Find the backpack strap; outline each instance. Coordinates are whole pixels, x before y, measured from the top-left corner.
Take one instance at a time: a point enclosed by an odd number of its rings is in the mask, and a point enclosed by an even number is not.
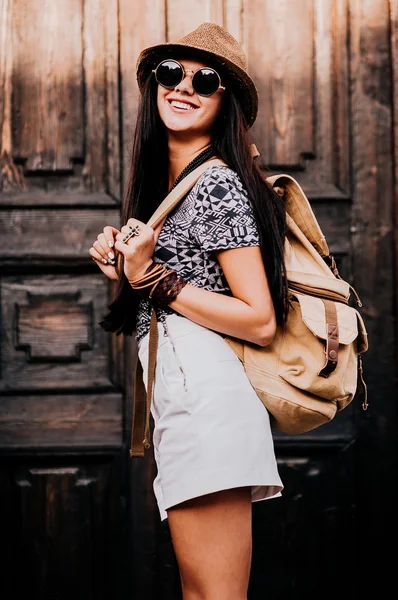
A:
[[[172,211],[185,196],[188,192],[195,184],[206,170],[214,166],[228,166],[225,162],[217,158],[212,158],[201,165],[185,177],[182,180],[166,197],[159,206],[150,218],[146,224],[154,228],[166,217],[168,213]]]
[[[292,176],[285,174],[279,174],[268,177],[266,180],[280,196],[284,198],[286,212],[319,254],[337,279],[341,279],[334,259],[330,252],[324,235],[321,230],[309,201],[299,183]],[[359,307],[362,307],[362,303],[355,289],[349,284],[347,284],[354,296]]]
[[[324,304],[326,324],[327,338],[325,351],[326,355],[326,362],[323,368],[318,373],[321,377],[328,378],[331,373],[336,369],[338,363],[339,341],[339,329],[337,311],[335,302],[326,299],[322,299]]]
[[[150,225],[154,228],[170,213],[186,195],[189,190],[193,187],[203,173],[209,168],[213,166],[221,166],[228,167],[228,164],[218,158],[212,158],[207,161],[198,167],[184,178],[168,195],[159,206],[147,222],[147,225]],[[251,144],[250,150],[253,158],[257,158],[260,154],[255,144]]]
[[[150,411],[155,377],[156,363],[156,358],[158,343],[158,323],[155,310],[152,309],[149,336],[148,359],[147,392],[143,380],[143,371],[141,363],[137,355],[136,364],[134,386],[134,398],[133,413],[132,430],[130,452],[131,457],[136,456],[143,457],[145,449],[150,448]]]
[[[329,249],[325,237],[320,228],[311,206],[303,190],[297,181],[289,175],[285,174],[279,174],[267,178],[267,182],[273,187],[276,192],[284,197],[286,211],[317,251],[323,258],[330,256]]]

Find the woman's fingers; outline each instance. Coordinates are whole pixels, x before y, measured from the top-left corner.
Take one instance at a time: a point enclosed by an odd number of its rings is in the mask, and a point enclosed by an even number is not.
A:
[[[116,252],[114,247],[116,236],[119,232],[119,230],[110,226],[106,226],[103,231],[98,236],[89,250],[89,254],[97,264],[103,273],[110,279],[116,281],[119,279],[116,269]]]
[[[95,260],[102,263],[103,264],[107,264],[107,262],[99,252],[93,247],[91,247],[89,251],[90,256]]]
[[[101,262],[104,264],[111,264],[110,259],[107,255],[98,239],[93,243],[93,247],[101,257]]]
[[[113,251],[109,248],[108,241],[106,238],[104,233],[100,233],[102,234],[99,234],[97,240],[101,247],[101,253],[106,260],[111,264],[115,264],[115,255]]]
[[[119,232],[119,230],[111,226],[106,226],[103,231],[109,249],[108,251],[113,249],[115,241],[116,236]]]
[[[90,255],[104,274],[110,279],[114,281],[118,281],[118,275],[116,271],[115,266],[111,265],[103,256],[103,255],[96,250],[94,246],[90,248],[89,253]]]
[[[115,237],[120,232],[115,228],[110,226],[106,226],[103,232],[98,235],[97,239],[94,243],[93,246],[97,252],[101,255],[101,260],[104,264],[108,264],[115,265],[116,258],[114,250]]]

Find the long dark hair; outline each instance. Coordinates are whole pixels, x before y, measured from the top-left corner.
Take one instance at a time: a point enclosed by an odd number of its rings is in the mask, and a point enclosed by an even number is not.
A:
[[[288,307],[288,294],[286,273],[284,259],[284,242],[286,226],[284,202],[265,181],[265,168],[258,158],[253,159],[251,152],[251,142],[242,110],[237,98],[231,90],[226,90],[222,108],[213,127],[212,144],[216,155],[228,164],[239,176],[248,193],[255,215],[259,232],[262,257],[274,306],[277,323],[281,324],[286,320]],[[168,149],[166,131],[157,109],[157,82],[151,75],[147,81],[141,97],[135,131],[130,172],[122,209],[122,224],[132,217],[146,222],[167,194],[168,188]],[[119,266],[120,275],[115,298],[109,306],[109,311],[100,324],[107,331],[132,335],[134,331],[137,309],[140,298],[132,289]]]

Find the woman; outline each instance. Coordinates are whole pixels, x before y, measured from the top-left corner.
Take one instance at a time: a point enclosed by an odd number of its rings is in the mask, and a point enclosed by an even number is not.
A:
[[[153,443],[158,472],[153,486],[162,520],[168,520],[181,576],[184,598],[246,599],[251,560],[251,502],[279,496],[283,487],[277,468],[268,414],[249,383],[239,360],[224,340],[222,334],[241,338],[263,346],[271,343],[278,323],[285,321],[287,308],[287,288],[283,257],[285,218],[283,203],[265,182],[261,169],[252,156],[248,132],[256,117],[258,101],[255,85],[247,73],[245,56],[239,44],[224,28],[206,22],[175,44],[164,44],[145,49],[137,61],[137,77],[142,95],[138,116],[130,177],[125,199],[121,231],[106,226],[89,252],[107,278],[118,280],[118,294],[102,324],[107,331],[135,333],[145,377],[151,307],[157,310],[159,338],[152,412],[154,423]],[[145,223],[170,190],[192,170],[213,156],[220,157],[229,167],[214,166],[205,171],[191,191],[155,231]],[[164,277],[148,300],[149,288],[136,289],[158,272]],[[122,269],[116,269],[116,258],[122,258]]]

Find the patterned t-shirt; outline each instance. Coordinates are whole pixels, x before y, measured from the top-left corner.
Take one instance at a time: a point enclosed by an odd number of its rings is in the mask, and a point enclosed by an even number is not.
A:
[[[161,263],[174,270],[190,284],[212,291],[231,295],[231,292],[220,265],[216,258],[215,251],[259,245],[259,235],[252,207],[246,191],[237,173],[227,167],[213,166],[206,170],[186,197],[167,217],[158,239],[154,254],[154,262]],[[148,299],[142,299],[138,307],[136,325],[136,338],[139,342],[149,331],[152,306]],[[159,321],[163,321],[166,316],[175,312],[170,307],[164,308],[156,307],[156,313]]]

